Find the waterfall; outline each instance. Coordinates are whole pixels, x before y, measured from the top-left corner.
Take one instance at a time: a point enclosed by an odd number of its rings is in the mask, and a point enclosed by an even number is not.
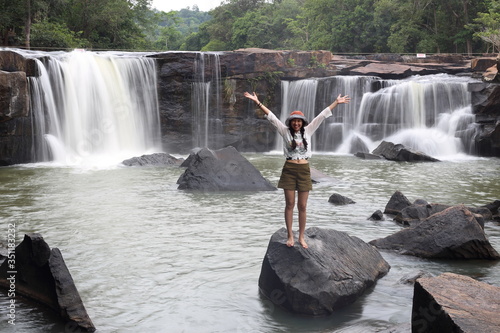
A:
[[[311,119],[314,117],[315,107],[315,103],[317,88],[317,80],[301,80],[297,81],[282,81],[281,86],[282,100],[281,119],[284,123],[290,113],[296,110],[302,111],[307,119]],[[283,150],[283,141],[278,133],[276,135],[276,150],[281,151]],[[314,140],[311,144],[312,149],[314,150]]]
[[[311,119],[334,100],[340,94],[347,94],[352,98],[351,103],[337,107],[316,134],[312,146],[315,151],[351,154],[361,151],[370,152],[383,140],[402,144],[410,148],[430,155],[439,157],[474,153],[473,139],[476,131],[472,111],[468,84],[472,79],[440,74],[431,76],[415,77],[404,80],[384,80],[374,77],[339,76],[321,79],[310,79],[282,84],[283,89],[284,109],[282,113],[283,120],[299,104],[287,102],[299,99],[308,104],[301,107],[307,118]],[[298,92],[294,89],[316,84],[316,94],[308,88],[300,88]]]
[[[192,84],[192,108],[193,120],[192,135],[194,147],[200,147],[221,148],[222,137],[223,133],[220,113],[221,105],[221,94],[220,89],[221,83],[220,60],[219,54],[208,52],[198,52],[194,64],[194,81]]]
[[[53,161],[64,165],[97,164],[116,164],[127,158],[160,150],[160,134],[156,71],[154,60],[144,57],[95,53],[77,50],[67,53],[45,54],[37,55],[37,62],[41,75],[30,79],[31,109],[34,121],[34,136],[33,152],[35,161]]]

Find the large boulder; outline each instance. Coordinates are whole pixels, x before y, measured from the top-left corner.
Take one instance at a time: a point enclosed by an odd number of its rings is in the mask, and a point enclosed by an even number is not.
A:
[[[412,332],[440,333],[445,332],[458,332],[483,333],[500,332],[500,318],[498,314],[500,310],[500,288],[478,281],[466,276],[449,273],[445,273],[437,277],[421,278],[416,281],[414,288],[412,315]]]
[[[152,154],[144,155],[138,157],[134,157],[123,161],[122,163],[126,166],[180,166],[184,160],[176,158],[170,154],[164,153],[156,153]]]
[[[181,166],[188,167],[185,171],[179,178],[177,182],[178,189],[185,190],[220,191],[268,191],[277,189],[268,180],[264,178],[258,170],[232,146],[214,151],[204,148],[195,153],[192,153]]]
[[[423,153],[422,152],[414,151],[408,148],[401,144],[396,144],[386,141],[382,141],[376,149],[372,151],[372,154],[381,156],[388,160],[394,161],[411,162],[436,162],[440,160],[434,158]]]
[[[496,260],[500,259],[500,255],[490,244],[480,224],[473,213],[463,206],[454,206],[433,215],[414,226],[411,226],[384,238],[373,240],[368,243],[380,249],[393,250],[406,255],[412,255],[420,257],[438,259],[487,259]]]
[[[275,304],[283,307],[295,313],[307,315],[318,316],[331,314],[335,310],[352,303],[369,287],[388,272],[390,267],[377,250],[360,239],[339,231],[314,227],[305,230],[305,237],[309,247],[305,249],[298,244],[293,247],[286,246],[287,234],[285,227],[272,234],[263,262],[259,282],[260,291]]]
[[[56,248],[51,249],[40,234],[25,234],[24,239],[14,250],[10,249],[8,259],[12,257],[14,261],[5,260],[0,267],[0,286],[15,294],[18,294],[36,301],[52,309],[73,329],[81,331],[94,332],[95,328],[87,313],[77,289],[60,251]]]

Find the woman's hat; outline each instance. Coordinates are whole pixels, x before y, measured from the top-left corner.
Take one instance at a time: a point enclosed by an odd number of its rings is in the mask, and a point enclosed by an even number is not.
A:
[[[305,118],[304,114],[300,111],[293,111],[290,115],[286,120],[285,122],[286,126],[289,126],[291,120],[294,119],[302,119],[303,121],[303,126],[305,126],[309,123],[307,119]]]

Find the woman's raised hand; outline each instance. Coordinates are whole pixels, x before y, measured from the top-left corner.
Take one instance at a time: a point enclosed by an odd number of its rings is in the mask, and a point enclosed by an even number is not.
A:
[[[252,93],[254,94],[247,93],[249,92],[245,92],[244,95],[246,97],[252,100],[256,103],[259,104],[259,101],[257,96],[255,92]]]
[[[348,103],[350,102],[350,98],[346,95],[342,97],[341,98],[341,94],[339,94],[336,100],[336,102],[339,104],[343,104]]]

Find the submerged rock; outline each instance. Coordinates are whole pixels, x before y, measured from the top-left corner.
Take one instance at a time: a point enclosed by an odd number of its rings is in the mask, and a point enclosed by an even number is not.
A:
[[[333,204],[336,205],[343,205],[354,204],[355,202],[351,199],[347,197],[341,195],[337,193],[333,193],[329,198],[328,202]]]
[[[411,226],[384,238],[373,240],[368,243],[380,249],[393,250],[406,255],[412,255],[425,258],[456,259],[487,259],[496,260],[500,259],[500,255],[491,245],[487,239],[483,229],[473,213],[463,206],[453,206],[431,216],[414,226]]]
[[[398,283],[408,285],[414,285],[417,279],[424,277],[434,277],[431,273],[421,270],[420,271],[411,273],[405,275],[399,279]]]
[[[134,157],[123,161],[122,164],[129,166],[168,166],[172,165],[176,166],[180,166],[184,160],[176,158],[170,154],[164,153],[155,153],[153,154],[143,155],[139,157]]]
[[[411,203],[404,194],[400,191],[396,191],[391,197],[386,206],[384,210],[384,214],[390,214],[395,215],[399,213],[405,208],[411,205]]]
[[[445,273],[437,277],[421,278],[416,281],[414,288],[412,315],[412,332],[440,333],[445,332],[464,332],[483,333],[500,332],[500,317],[498,313],[500,309],[500,288],[478,281],[466,276],[450,273]]]
[[[381,221],[385,220],[384,216],[382,212],[383,211],[378,210],[374,212],[368,219],[374,221]]]
[[[9,290],[13,284],[15,293],[36,301],[52,309],[75,330],[91,332],[95,332],[95,327],[87,313],[73,280],[60,251],[56,248],[51,249],[40,234],[25,234],[24,240],[11,253],[15,255],[15,263],[13,267],[6,259],[0,267],[0,286]]]
[[[258,170],[233,147],[227,147],[222,149],[214,151],[204,148],[195,153],[191,154],[181,166],[187,167],[186,171],[180,176],[177,182],[178,189],[185,190],[220,191],[268,191],[277,189],[268,180],[264,178]]]
[[[483,206],[481,207],[484,208],[485,208],[489,210],[491,214],[491,219],[493,220],[500,221],[500,200],[495,200],[495,201],[490,203]]]
[[[376,159],[383,159],[383,157],[369,153],[365,152],[358,152],[353,155],[362,159],[371,159],[369,160]]]
[[[259,279],[259,287],[262,293],[274,303],[296,313],[315,316],[327,315],[340,308],[352,303],[380,278],[389,272],[390,267],[377,250],[360,239],[339,231],[314,227],[306,230],[305,234],[309,249],[303,249],[297,241],[294,247],[286,246],[287,234],[285,227],[272,234],[262,265],[261,273]]]
[[[422,152],[414,151],[408,148],[401,144],[396,144],[386,141],[382,141],[378,147],[374,150],[373,150],[372,154],[381,156],[387,159],[387,160],[407,162],[438,162],[439,160],[423,153]]]

